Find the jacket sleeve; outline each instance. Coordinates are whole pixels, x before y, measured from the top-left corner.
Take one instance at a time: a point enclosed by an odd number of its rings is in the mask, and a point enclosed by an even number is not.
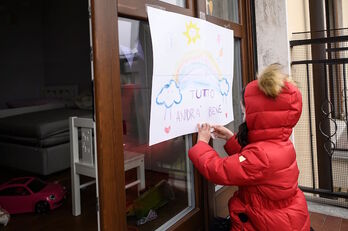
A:
[[[214,149],[205,142],[200,141],[189,150],[189,157],[200,173],[208,180],[216,184],[225,185],[235,185],[239,186],[259,184],[264,178],[265,172],[269,165],[269,161],[265,152],[258,146],[254,146],[242,149],[242,152],[223,158],[218,155]],[[246,159],[240,163],[239,158],[242,155]]]
[[[241,147],[238,142],[236,135],[233,135],[226,143],[224,146],[224,148],[228,155],[232,155],[237,153],[241,151]]]

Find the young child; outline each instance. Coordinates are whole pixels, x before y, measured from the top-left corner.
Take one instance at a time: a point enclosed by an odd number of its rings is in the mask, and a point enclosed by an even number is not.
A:
[[[223,126],[211,126],[207,124],[198,125],[198,141],[189,151],[189,156],[195,166],[203,176],[213,183],[223,185],[236,185],[240,188],[229,201],[228,205],[231,219],[231,230],[241,230],[250,231],[255,230],[310,231],[310,223],[306,200],[303,193],[298,187],[298,179],[299,173],[294,146],[289,139],[293,128],[299,120],[302,110],[302,98],[298,89],[288,76],[282,73],[279,64],[274,64],[269,66],[259,75],[258,80],[253,81],[246,86],[243,96],[242,104],[245,108],[245,121],[240,127],[237,136]],[[229,156],[224,158],[219,157],[215,150],[208,144],[211,134],[211,127],[215,128],[214,135],[227,141],[224,147]]]

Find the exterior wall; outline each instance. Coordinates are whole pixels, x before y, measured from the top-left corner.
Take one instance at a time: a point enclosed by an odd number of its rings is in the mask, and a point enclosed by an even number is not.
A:
[[[298,166],[300,170],[299,185],[304,186],[311,187],[313,186],[312,167],[311,146],[310,125],[310,119],[312,124],[312,133],[313,155],[314,174],[316,185],[318,187],[318,179],[316,141],[316,136],[314,108],[313,82],[310,78],[310,86],[307,85],[306,78],[306,65],[297,65],[293,66],[291,70],[293,79],[296,81],[301,91],[303,100],[303,105],[302,114],[300,119],[294,130],[295,150],[296,148]],[[310,110],[309,109],[308,96],[311,100]],[[310,67],[309,73],[312,77],[312,69]],[[311,110],[311,118],[310,116],[310,112]]]
[[[273,63],[279,63],[283,65],[286,73],[289,73],[289,45],[287,33],[287,20],[286,16],[287,12],[286,7],[286,0],[259,0],[255,2],[255,10],[257,49],[258,66],[258,70],[261,71],[265,67]]]
[[[310,142],[311,142],[309,134],[310,128],[308,119],[309,117],[308,101],[306,100],[308,97],[308,92],[314,92],[311,85],[309,90],[304,76],[306,72],[305,66],[301,66],[291,67],[291,75],[300,87],[303,98],[303,110],[302,115],[294,131],[295,142],[294,142],[297,154],[297,160],[300,171],[299,181],[299,185],[311,187],[313,183],[312,174],[311,147]],[[304,35],[297,36],[292,33],[299,32],[310,31],[309,14],[309,10],[308,1],[298,0],[287,0],[288,12],[288,36],[289,40],[296,39],[305,39]],[[303,59],[307,59],[311,51],[306,50],[303,55]],[[314,117],[311,124],[315,125]],[[292,56],[290,60],[295,60]],[[293,51],[291,49],[291,53],[293,56]]]
[[[297,32],[311,31],[310,30],[309,15],[309,11],[308,0],[302,1],[304,0],[287,0],[287,7],[288,13],[287,11],[288,21],[288,36],[289,40],[296,38],[296,36],[293,36],[292,33]]]
[[[344,28],[348,27],[348,15],[347,13],[343,14],[345,13],[342,14],[343,18],[343,26]],[[348,12],[348,1],[344,0],[342,2],[342,12]]]
[[[258,70],[260,71],[266,66],[272,63],[277,62],[283,65],[286,73],[293,74],[294,79],[298,84],[303,96],[303,113],[300,120],[293,133],[293,139],[297,154],[297,161],[300,169],[299,184],[305,186],[312,187],[312,164],[311,157],[310,132],[308,119],[309,114],[307,98],[308,91],[306,79],[304,77],[306,73],[304,68],[290,70],[291,55],[289,47],[289,40],[296,38],[292,33],[297,32],[310,31],[308,1],[298,0],[263,0],[261,1],[255,1],[256,32],[257,42]],[[305,51],[304,58],[308,58],[310,51]],[[314,117],[312,113],[312,124],[315,125]],[[313,92],[312,86],[309,92]],[[317,166],[315,159],[314,166]],[[314,157],[316,152],[314,148]]]
[[[291,74],[293,78],[298,84],[301,90],[303,99],[303,110],[302,115],[297,125],[294,130],[295,146],[297,154],[297,160],[300,171],[299,181],[299,185],[303,186],[312,187],[313,185],[311,148],[310,125],[310,119],[312,124],[313,159],[315,187],[318,187],[318,168],[316,144],[316,136],[314,107],[313,82],[311,78],[308,86],[306,74],[306,65],[297,65],[291,67]],[[310,38],[310,33],[298,35],[292,33],[299,32],[310,31],[308,0],[287,0],[288,12],[288,36],[289,40],[302,39]],[[335,156],[332,161],[333,181],[334,189],[339,187],[345,190],[348,188],[347,184],[345,180],[346,176],[343,174],[348,172],[348,164],[347,158],[340,157],[339,153],[335,152]],[[336,12],[336,19],[343,20],[335,23],[337,27],[344,28],[348,26],[348,15],[343,13],[348,11],[348,2],[344,0],[342,1],[336,1],[336,10],[340,10],[340,12]],[[295,47],[290,50],[291,56],[291,60],[298,60],[311,59],[311,53],[310,46],[302,46],[301,48]],[[333,139],[342,139],[347,140],[346,133],[341,129],[346,126],[338,124],[345,122],[337,120],[338,126],[337,136]],[[313,76],[312,73],[311,64],[309,67],[309,76]],[[310,108],[308,102],[308,96],[311,100]],[[342,33],[347,34],[346,29]],[[311,110],[311,119],[309,116]]]
[[[310,98],[313,99],[313,84],[311,80],[310,86],[307,86],[306,71],[305,65],[291,67],[291,74],[293,78],[297,83],[301,91],[303,99],[303,108],[302,115],[297,125],[294,130],[294,142],[297,154],[297,162],[300,170],[299,185],[310,187],[313,186],[311,148],[310,125],[309,116],[308,93],[311,92]],[[309,8],[308,0],[305,1],[301,0],[287,0],[288,12],[288,36],[289,40],[310,38],[310,34],[305,34],[297,35],[292,33],[310,31]],[[317,164],[315,140],[315,126],[314,103],[311,103],[311,109],[312,131],[313,153],[314,159],[313,161],[315,169],[315,179],[318,179],[317,172]],[[300,59],[309,59],[311,54],[309,49],[307,46],[298,49],[304,49],[299,52],[294,50],[290,50],[291,56],[291,60]],[[301,58],[298,57],[301,52]],[[311,76],[311,70],[309,70],[310,74]]]

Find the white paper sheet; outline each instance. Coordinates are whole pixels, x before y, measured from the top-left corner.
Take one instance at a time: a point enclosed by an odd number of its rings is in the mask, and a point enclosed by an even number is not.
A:
[[[151,103],[149,146],[154,144],[180,136],[196,132],[197,123],[205,123],[225,125],[233,120],[232,96],[234,44],[233,31],[202,20],[150,7],[147,8],[152,40],[154,62]]]

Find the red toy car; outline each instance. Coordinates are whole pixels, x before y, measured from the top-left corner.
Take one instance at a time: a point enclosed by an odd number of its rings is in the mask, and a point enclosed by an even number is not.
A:
[[[0,206],[7,210],[11,214],[30,212],[43,213],[47,212],[50,210],[57,208],[61,205],[66,194],[66,189],[61,185],[57,183],[46,183],[38,178],[32,177],[23,177],[19,178],[15,178],[1,185],[0,186]]]

